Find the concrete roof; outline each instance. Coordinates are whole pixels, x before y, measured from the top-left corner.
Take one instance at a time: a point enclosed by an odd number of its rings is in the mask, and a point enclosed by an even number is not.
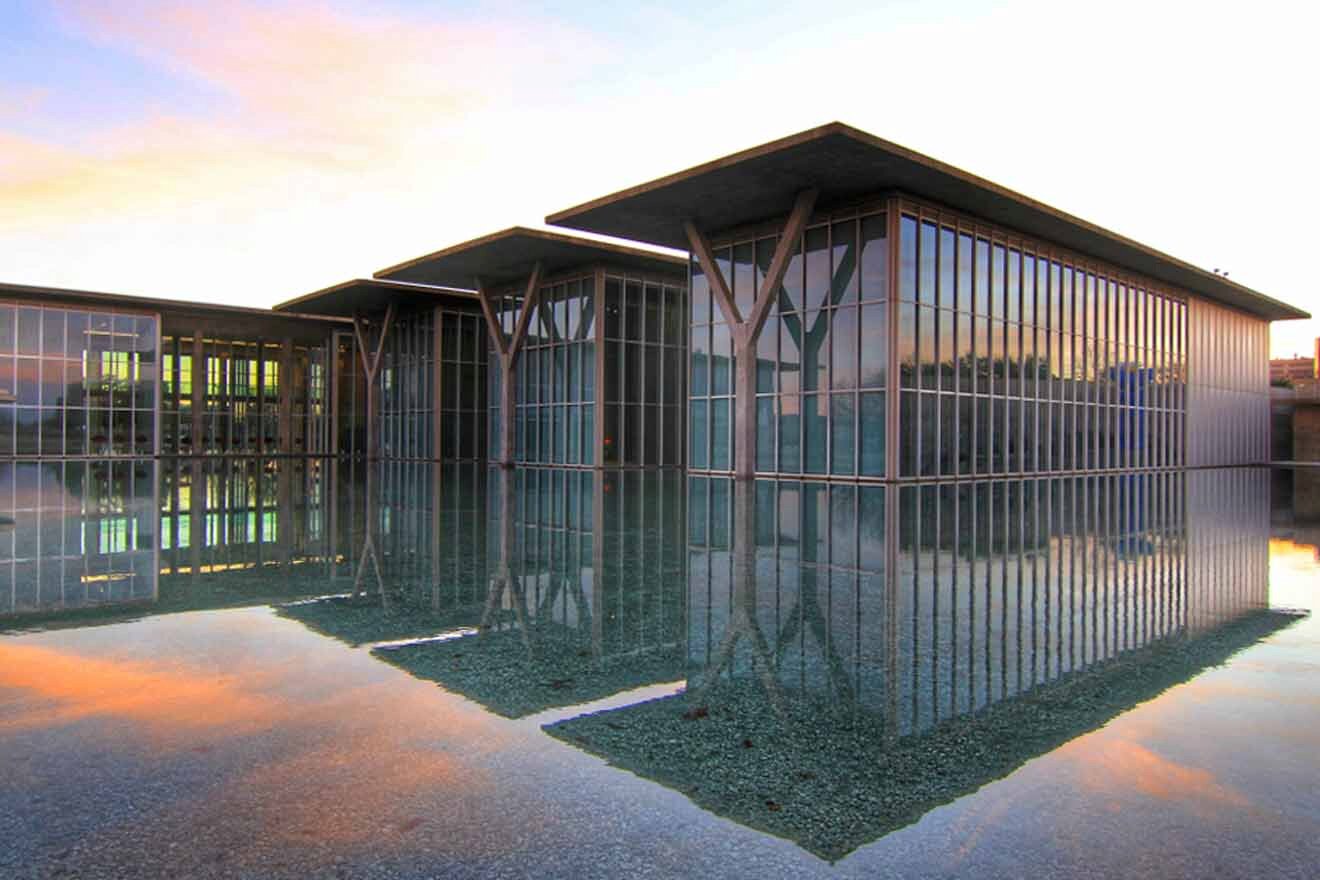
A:
[[[278,311],[300,313],[305,310],[342,317],[383,312],[391,301],[398,306],[472,305],[479,306],[476,291],[444,288],[376,279],[354,279],[288,300],[273,307]]]
[[[223,335],[227,333],[245,337],[268,336],[273,339],[283,335],[289,335],[301,339],[321,336],[326,325],[339,325],[343,319],[322,314],[282,314],[269,309],[148,297],[93,291],[25,285],[0,282],[0,300],[9,299],[26,302],[111,311],[158,313],[162,315],[163,333],[193,333],[199,325],[207,332]]]
[[[634,270],[670,273],[686,271],[686,260],[681,257],[555,232],[518,227],[511,228],[453,246],[376,272],[375,278],[452,287],[475,287],[478,279],[490,286],[522,282],[529,277],[536,262],[542,262],[544,275],[601,263]]]
[[[786,216],[796,193],[809,187],[819,188],[817,209],[826,209],[887,191],[901,191],[940,203],[1216,301],[1271,319],[1307,318],[1306,312],[954,167],[836,121],[713,161],[547,216],[548,223],[675,248],[688,248],[681,222],[688,218],[710,233]]]

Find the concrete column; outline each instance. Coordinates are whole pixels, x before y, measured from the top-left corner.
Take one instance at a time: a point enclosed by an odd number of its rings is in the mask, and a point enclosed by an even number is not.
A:
[[[776,300],[791,257],[799,249],[802,236],[816,200],[817,190],[810,189],[799,192],[792,210],[785,222],[769,267],[758,289],[750,313],[744,317],[734,301],[727,281],[716,262],[705,234],[691,221],[685,221],[684,228],[693,255],[698,261],[709,284],[712,296],[729,327],[736,364],[734,372],[734,475],[739,479],[753,479],[756,471],[756,358],[757,344],[771,307]]]
[[[205,451],[203,445],[203,414],[205,403],[205,394],[207,378],[206,363],[202,330],[196,329],[193,336],[191,405],[192,409],[191,426],[192,454],[200,454]]]
[[[516,435],[515,431],[516,405],[516,352],[500,355],[501,385],[500,464],[506,468],[514,466],[516,455]]]
[[[265,402],[264,393],[266,377],[265,341],[259,338],[256,342],[256,362],[257,366],[256,389],[256,405],[257,409],[256,426],[256,446],[258,455],[266,455],[269,451],[265,442]]]
[[[280,409],[278,419],[278,430],[279,434],[278,451],[285,454],[295,453],[293,442],[294,376],[294,352],[292,339],[287,337],[282,340],[279,365],[279,393]],[[271,453],[276,450],[266,450]]]
[[[502,374],[501,401],[501,435],[500,450],[501,466],[508,468],[514,465],[515,452],[514,419],[516,363],[525,339],[531,314],[539,298],[539,290],[543,270],[541,262],[537,262],[527,280],[517,326],[511,339],[506,340],[494,310],[492,296],[480,278],[475,282],[491,342],[499,355]]]
[[[440,438],[444,427],[441,400],[444,376],[443,365],[443,351],[442,347],[444,315],[440,308],[436,308],[433,313],[433,327],[432,350],[433,354],[431,375],[432,391],[431,401],[432,409],[432,420],[431,443],[426,457],[434,461],[440,460]]]
[[[735,475],[740,478],[750,479],[755,476],[757,453],[757,403],[756,392],[757,370],[757,342],[754,338],[749,342],[745,340],[735,348],[735,393],[734,408],[735,412],[733,431]]]

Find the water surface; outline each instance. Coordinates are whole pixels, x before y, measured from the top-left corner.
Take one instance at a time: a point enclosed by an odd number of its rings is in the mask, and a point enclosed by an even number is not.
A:
[[[1314,619],[1262,614],[1262,608],[1312,609],[1320,579],[1320,530],[1270,513],[1265,472],[988,482],[906,489],[766,481],[749,486],[664,472],[516,471],[400,463],[367,472],[360,464],[232,459],[228,461],[0,465],[0,502],[14,522],[0,534],[0,790],[0,876],[877,876],[1311,876],[1319,858],[1320,632]]]

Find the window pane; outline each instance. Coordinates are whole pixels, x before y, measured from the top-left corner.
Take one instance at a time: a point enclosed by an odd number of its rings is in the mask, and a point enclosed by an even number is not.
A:
[[[883,476],[885,463],[885,431],[886,421],[884,392],[871,392],[860,394],[861,408],[859,429],[861,450],[860,459],[860,470],[862,474],[872,476]]]
[[[864,217],[861,222],[862,246],[861,299],[866,300],[877,300],[888,299],[888,251],[886,218],[884,214]]]
[[[745,319],[750,315],[755,301],[755,292],[753,262],[754,251],[752,242],[742,242],[732,248],[733,267],[732,282],[734,300],[741,316]]]
[[[853,388],[857,387],[858,356],[858,314],[856,308],[848,307],[833,311],[833,325],[831,329],[833,352],[832,356],[831,387],[836,389]]]
[[[828,396],[820,394],[803,395],[803,414],[805,421],[804,452],[804,471],[808,473],[825,473],[827,454],[827,416]]]
[[[828,249],[828,227],[818,226],[807,230],[805,237],[805,262],[806,272],[805,309],[820,309],[828,298],[830,287],[830,270]]]
[[[836,474],[852,474],[855,469],[854,459],[855,451],[855,395],[848,393],[831,395],[831,420],[830,425],[832,448],[831,471]]]
[[[862,387],[881,388],[885,387],[888,362],[888,305],[866,305],[861,309],[861,339],[865,340],[865,344],[861,345],[861,368],[860,383]]]
[[[832,292],[831,302],[836,305],[855,302],[857,298],[858,277],[857,264],[857,221],[850,220],[831,225]]]
[[[934,305],[936,301],[935,273],[937,256],[937,229],[934,223],[927,221],[922,221],[920,228],[918,289],[917,298],[922,304]]]
[[[899,298],[904,301],[915,301],[917,292],[917,266],[918,232],[916,219],[907,215],[902,215],[900,223],[900,265]]]

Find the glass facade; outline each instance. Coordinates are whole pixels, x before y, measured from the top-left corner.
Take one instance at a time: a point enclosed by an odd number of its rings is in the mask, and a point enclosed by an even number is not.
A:
[[[156,451],[157,319],[153,316],[0,303],[0,456],[150,456]]]
[[[600,462],[595,447],[596,374],[595,361],[597,342],[594,274],[541,286],[516,366],[515,460],[531,463],[592,465]]]
[[[898,735],[925,730],[946,718],[968,714],[1165,638],[1206,630],[1267,604],[1268,475],[1263,468],[1054,477],[899,486],[772,480],[756,480],[750,507],[739,507],[737,482],[723,477],[689,477],[689,661],[693,666],[691,688],[701,688],[707,679],[760,675],[763,688],[878,712]],[[755,519],[750,527],[738,525],[740,509]]]
[[[1190,354],[1187,449],[1188,463],[1194,466],[1217,466],[1269,462],[1269,379],[1268,370],[1269,324],[1265,320],[1195,298],[1190,305],[1189,350]]]
[[[594,270],[588,273],[556,279],[543,285],[515,365],[515,396],[514,459],[519,462],[557,465],[682,467],[685,387],[684,357],[686,297],[681,285],[665,279]],[[492,351],[489,362],[489,458],[498,459],[502,418],[499,355]],[[506,340],[512,340],[523,304],[517,289],[494,297],[494,309]]]
[[[899,221],[898,325],[896,329],[900,398],[899,474],[904,477],[1172,467],[1183,464],[1187,371],[1187,303],[1181,298],[1103,266],[1055,252],[1041,244],[1009,237],[942,214],[905,207]]]
[[[681,286],[609,273],[605,274],[603,314],[604,358],[603,364],[604,402],[603,461],[608,465],[664,467],[683,466],[683,409],[686,393],[684,378],[684,330],[685,298]]]
[[[395,320],[383,352],[379,381],[381,424],[380,453],[384,458],[415,459],[469,460],[484,457],[486,446],[486,332],[481,314],[437,309],[408,314]]]
[[[818,218],[806,228],[756,346],[756,472],[764,474],[905,479],[1179,467],[1186,462],[1190,324],[1187,297],[1115,269],[911,200],[887,199],[886,210]],[[694,471],[732,472],[735,374],[733,334],[698,263],[691,267],[689,464]],[[712,255],[741,314],[749,314],[778,239],[749,233],[717,239]],[[1266,323],[1235,314],[1239,324],[1253,323],[1241,352],[1263,363],[1259,338]],[[1221,317],[1220,346],[1231,331]]]
[[[160,398],[161,452],[166,455],[219,454],[325,453],[328,443],[326,348],[289,343],[288,352],[282,343],[248,340],[203,338],[200,359],[194,337],[162,336]],[[194,407],[200,404],[200,416],[194,424]]]
[[[807,227],[800,249],[794,254],[756,346],[757,471],[763,473],[885,476],[887,391],[889,369],[890,247],[887,215],[884,211],[839,217]],[[690,279],[691,303],[689,461],[693,470],[728,471],[733,467],[734,359],[732,332],[699,266],[693,262]],[[737,238],[714,247],[714,257],[741,315],[748,316],[779,239],[772,235]]]

